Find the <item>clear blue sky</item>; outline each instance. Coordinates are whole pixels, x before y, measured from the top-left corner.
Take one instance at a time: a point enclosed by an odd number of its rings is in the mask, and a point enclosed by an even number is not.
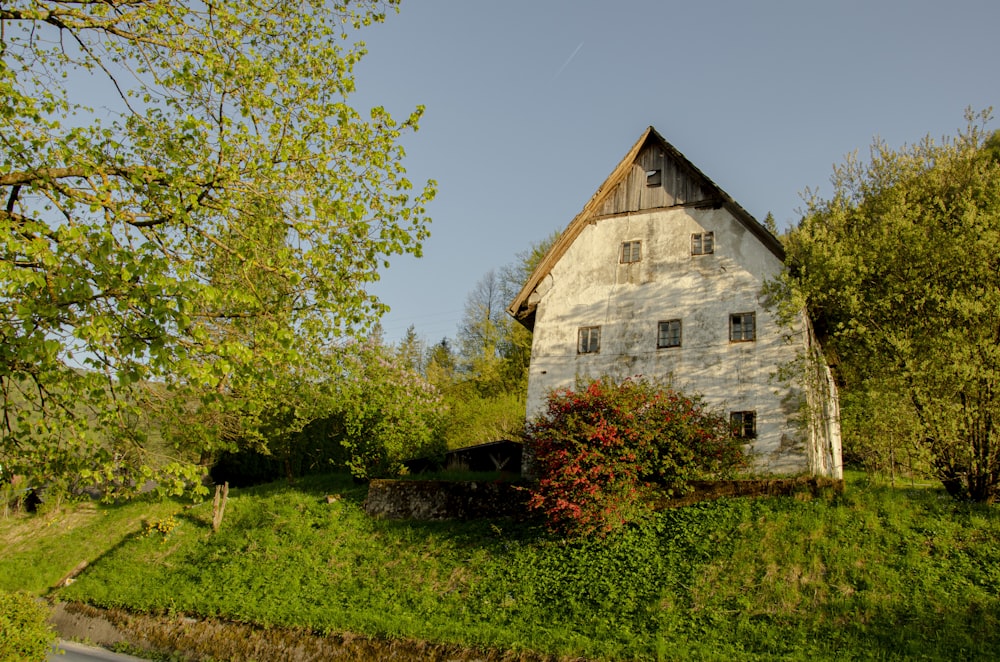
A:
[[[419,133],[405,139],[408,172],[416,183],[432,178],[439,182],[439,197],[427,208],[433,222],[423,258],[396,258],[375,290],[393,310],[382,320],[387,340],[397,340],[410,324],[430,343],[454,335],[467,294],[486,272],[512,261],[518,252],[568,224],[647,126],[651,125],[760,221],[772,211],[781,229],[797,222],[805,187],[828,193],[832,166],[854,149],[865,155],[876,134],[895,147],[930,136],[952,135],[964,124],[963,109],[1000,106],[1000,4],[994,0],[825,2],[797,1],[532,1],[404,0],[400,12],[362,33],[370,52],[357,68],[359,108],[381,103],[401,117],[419,103],[428,107]]]

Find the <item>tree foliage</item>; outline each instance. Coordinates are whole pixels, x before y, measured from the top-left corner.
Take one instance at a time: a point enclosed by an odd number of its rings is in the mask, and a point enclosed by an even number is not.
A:
[[[416,338],[405,339],[395,346],[383,344],[377,333],[364,340],[346,344],[331,355],[327,377],[302,384],[291,384],[291,395],[276,394],[260,424],[268,440],[266,445],[249,445],[220,455],[211,472],[216,483],[227,481],[234,485],[251,485],[286,478],[290,481],[309,474],[345,471],[360,479],[396,476],[402,472],[405,459],[442,457],[445,447],[441,430],[447,409],[437,388],[404,360]]]
[[[355,477],[365,479],[400,475],[403,470],[403,460],[443,455],[445,447],[441,434],[441,429],[445,408],[438,390],[418,373],[400,362],[394,352],[379,343],[367,342],[348,349],[342,360],[342,375],[334,384],[333,410],[328,419],[334,439],[338,440],[343,452],[341,462]]]
[[[506,309],[559,235],[555,233],[517,254],[515,260],[498,270],[491,270],[482,276],[467,297],[458,333],[459,365],[467,374],[474,375],[481,391],[515,390],[525,388],[531,349],[531,333],[507,314]]]
[[[605,379],[579,385],[576,390],[557,390],[548,396],[544,412],[528,424],[526,435],[527,453],[534,457],[534,472],[538,478],[528,505],[542,512],[553,530],[570,535],[603,534],[644,513],[643,490],[653,482],[667,490],[682,491],[690,480],[727,475],[746,463],[740,440],[731,435],[725,419],[705,406],[698,397],[688,397],[664,385],[632,379],[618,383]]]
[[[195,476],[188,459],[164,446],[166,457],[153,460],[145,450],[140,421],[157,403],[175,406],[174,419],[200,422],[183,428],[183,441],[197,450],[232,441],[219,430],[236,421],[236,436],[254,436],[271,397],[292,382],[307,382],[319,369],[311,362],[340,338],[365,330],[384,308],[366,289],[394,253],[420,253],[428,222],[422,206],[433,196],[433,183],[414,192],[402,166],[401,134],[416,129],[422,107],[400,122],[378,106],[364,116],[348,104],[354,88],[353,68],[365,52],[353,31],[381,19],[397,1],[279,0],[263,6],[232,0],[204,3],[145,0],[68,1],[16,0],[0,6],[0,399],[2,406],[0,462],[41,481],[85,470],[110,479],[112,471],[151,475],[153,467],[175,480],[164,483],[179,488]]]
[[[507,314],[506,309],[557,237],[557,232],[517,254],[515,260],[499,269],[491,269],[479,279],[467,296],[456,342],[457,351],[451,352],[449,346],[435,346],[427,367],[428,378],[442,389],[448,402],[449,422],[445,433],[449,447],[455,448],[504,439],[517,438],[523,431],[528,371],[531,352],[531,333]]]
[[[968,126],[955,137],[936,142],[929,138],[894,151],[881,141],[875,141],[867,164],[853,156],[834,170],[834,194],[830,200],[813,199],[800,225],[787,238],[789,269],[783,281],[788,309],[806,304],[830,358],[844,383],[848,402],[865,409],[854,420],[890,415],[904,417],[900,431],[912,425],[917,446],[906,452],[929,454],[934,473],[954,497],[993,502],[1000,491],[1000,299],[1000,162],[993,147],[998,139],[984,131],[990,113],[968,114]]]
[[[0,662],[43,662],[47,660],[58,637],[56,633],[47,622],[48,611],[44,605],[27,593],[9,593],[0,591]]]

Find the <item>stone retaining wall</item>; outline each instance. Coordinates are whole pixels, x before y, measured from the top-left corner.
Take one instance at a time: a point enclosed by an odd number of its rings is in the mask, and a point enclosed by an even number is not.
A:
[[[654,507],[658,509],[684,506],[703,501],[727,497],[792,496],[799,494],[813,496],[819,496],[825,493],[842,493],[844,488],[844,480],[813,476],[803,476],[795,478],[754,479],[744,480],[692,481],[689,485],[691,492],[678,497],[669,497],[665,495],[653,501]]]
[[[483,481],[458,482],[450,481],[372,480],[364,507],[369,516],[393,519],[434,520],[482,518],[525,514],[527,497],[523,484]],[[715,481],[695,481],[690,484],[691,491],[679,497],[662,496],[652,501],[655,509],[684,506],[701,501],[729,497],[782,496],[805,494],[816,496],[824,492],[843,492],[843,480],[807,476],[795,478]]]

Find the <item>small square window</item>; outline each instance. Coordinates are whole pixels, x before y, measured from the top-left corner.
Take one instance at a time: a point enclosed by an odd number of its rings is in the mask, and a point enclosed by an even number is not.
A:
[[[695,233],[691,235],[691,255],[702,255],[714,253],[714,232],[705,232],[701,233]]]
[[[646,180],[646,187],[657,187],[662,185],[662,169],[651,169],[646,171],[645,170]]]
[[[601,329],[598,325],[594,327],[583,327],[579,329],[578,344],[578,353],[582,354],[587,353],[595,353],[599,351],[600,347],[600,333]]]
[[[730,341],[737,342],[751,341],[755,340],[755,312],[749,312],[745,313],[730,314]]]
[[[756,437],[756,413],[753,411],[738,411],[730,413],[730,427],[732,436],[741,439],[752,439]]]
[[[627,241],[622,243],[621,254],[621,263],[633,263],[641,260],[641,241],[635,240],[637,241]]]
[[[660,321],[658,324],[657,348],[681,347],[681,320],[675,319],[676,320]]]

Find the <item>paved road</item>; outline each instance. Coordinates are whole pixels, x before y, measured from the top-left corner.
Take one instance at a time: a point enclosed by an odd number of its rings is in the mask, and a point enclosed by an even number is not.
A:
[[[66,641],[59,641],[58,650],[66,651],[64,655],[54,651],[49,655],[48,662],[144,662],[141,658],[115,653],[102,649]]]

